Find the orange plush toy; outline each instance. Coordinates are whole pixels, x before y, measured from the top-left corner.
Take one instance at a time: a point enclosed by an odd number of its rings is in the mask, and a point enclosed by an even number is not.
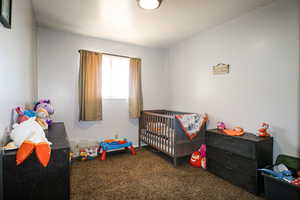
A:
[[[227,129],[223,130],[224,133],[231,136],[239,136],[244,135],[244,129],[240,127],[236,127],[232,130],[233,129]]]
[[[269,124],[265,123],[263,123],[262,122],[261,127],[258,131],[258,136],[263,137],[270,137],[271,136],[268,132],[267,130],[269,129]]]
[[[45,142],[41,142],[41,143],[36,144],[36,155],[39,161],[43,166],[43,167],[47,167],[48,164],[50,160],[51,154],[51,149],[49,143]]]
[[[27,140],[23,142],[17,152],[16,157],[16,161],[17,165],[19,165],[31,155],[34,150],[35,146],[34,143],[28,140]]]

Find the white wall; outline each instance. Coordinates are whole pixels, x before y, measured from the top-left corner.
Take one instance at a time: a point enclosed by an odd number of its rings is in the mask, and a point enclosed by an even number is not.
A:
[[[251,132],[256,132],[261,122],[270,122],[275,139],[275,154],[284,153],[300,156],[299,103],[299,5],[297,0],[278,0],[270,5],[258,9],[243,16],[193,37],[172,47],[169,52],[169,73],[171,74],[169,83],[172,109],[196,112],[207,112],[210,117],[209,129],[215,127],[217,121],[222,120],[231,128],[235,126],[240,126]],[[230,64],[230,75],[212,75],[212,66],[219,63]]]
[[[84,140],[101,140],[104,138],[110,138],[117,134],[121,137],[125,137],[137,144],[138,134],[138,120],[129,120],[128,112],[127,100],[104,100],[103,105],[103,121],[93,122],[79,122],[78,97],[79,56],[78,49],[84,49],[130,56],[133,57],[138,57],[142,59],[142,77],[144,104],[144,109],[151,109],[164,108],[166,105],[166,99],[163,76],[164,68],[165,51],[161,49],[151,49],[122,43],[99,39],[43,28],[38,28],[38,94],[39,98],[47,98],[51,99],[56,112],[54,116],[55,121],[61,121],[65,122],[68,134],[71,140],[77,141]]]
[[[18,106],[30,103],[34,100],[35,92],[35,88],[34,84],[35,80],[36,58],[36,40],[35,21],[33,15],[31,0],[21,0],[17,1],[13,1],[12,18],[12,29],[5,29],[0,23],[0,90],[1,94],[0,109],[0,138],[2,138],[5,130],[10,124],[12,109]]]

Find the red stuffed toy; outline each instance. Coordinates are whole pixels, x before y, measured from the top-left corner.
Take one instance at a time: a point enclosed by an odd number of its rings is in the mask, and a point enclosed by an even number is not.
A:
[[[202,144],[199,150],[193,153],[190,160],[190,164],[195,167],[201,168],[201,167],[205,169],[206,169],[206,145],[204,144]]]

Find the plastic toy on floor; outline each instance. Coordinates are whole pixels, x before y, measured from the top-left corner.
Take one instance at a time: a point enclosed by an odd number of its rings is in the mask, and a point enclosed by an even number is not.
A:
[[[79,158],[81,161],[85,161],[88,160],[88,154],[85,149],[80,149]]]
[[[101,160],[106,160],[106,157],[107,151],[112,150],[120,149],[124,148],[126,149],[130,149],[130,151],[132,155],[136,155],[136,153],[134,148],[132,144],[132,142],[130,142],[125,139],[108,139],[110,140],[105,140],[99,144],[99,153],[102,149],[101,158]]]
[[[265,123],[263,123],[262,122],[261,127],[258,131],[258,136],[263,137],[270,137],[271,136],[268,132],[267,130],[269,129],[269,124]]]

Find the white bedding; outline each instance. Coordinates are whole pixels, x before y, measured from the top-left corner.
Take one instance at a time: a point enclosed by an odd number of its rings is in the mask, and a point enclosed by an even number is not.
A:
[[[145,135],[141,135],[141,139],[146,143],[156,148],[161,151],[171,154],[175,153],[174,152],[174,150],[171,146],[171,142],[173,141],[173,137],[172,137],[169,139],[163,138],[153,134],[154,133],[149,133]]]

